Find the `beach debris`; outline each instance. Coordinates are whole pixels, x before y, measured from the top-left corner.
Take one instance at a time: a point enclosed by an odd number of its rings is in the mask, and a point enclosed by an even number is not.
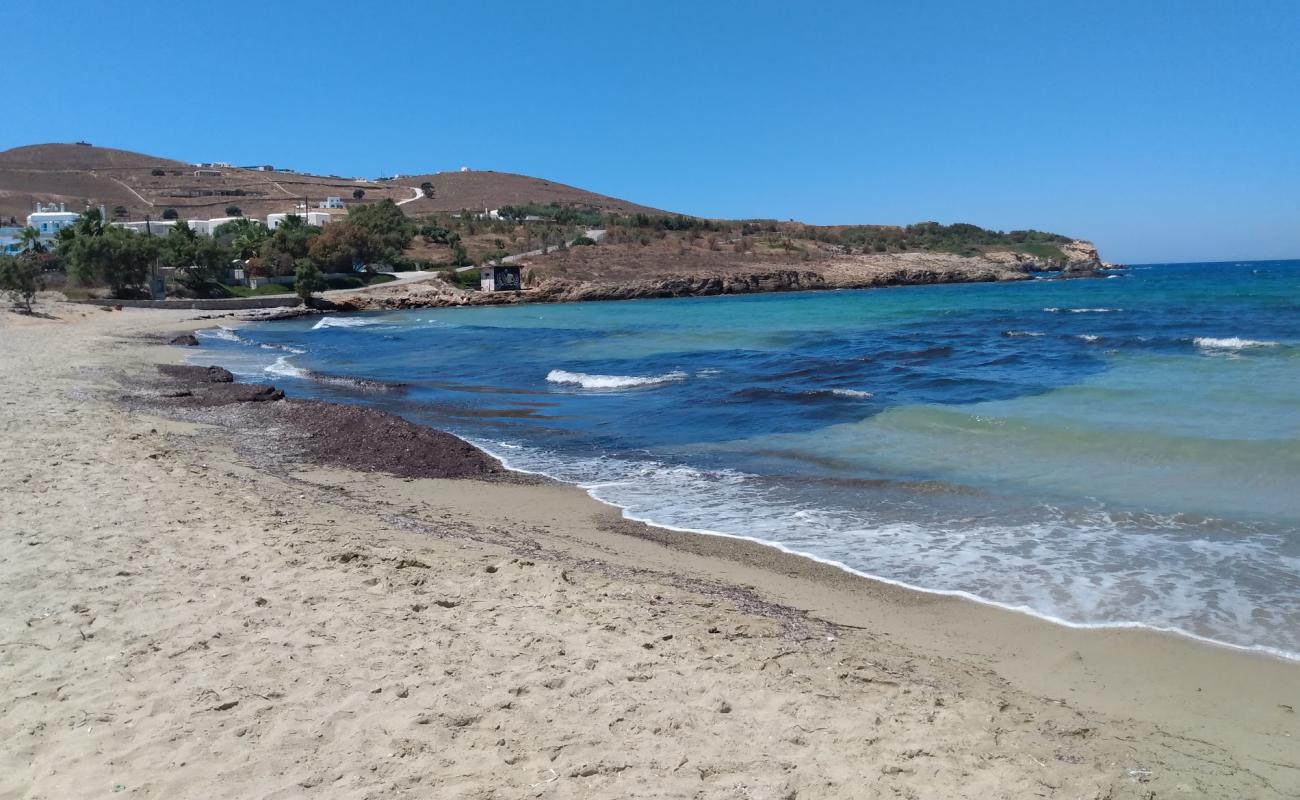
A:
[[[733,710],[731,704],[725,700],[721,700],[718,705],[717,709],[718,713],[723,714],[729,714]]]
[[[171,339],[168,343],[175,346],[198,346],[200,341],[192,334],[182,334]]]
[[[407,568],[413,568],[428,569],[429,565],[417,559],[411,558],[401,558],[395,566],[395,569],[399,570]]]
[[[553,782],[559,779],[559,774],[552,768],[548,768],[547,772],[549,775],[539,782],[531,784],[529,788],[536,788]]]
[[[447,599],[439,599],[434,601],[434,604],[442,608],[447,609],[453,608],[459,605],[458,601]]]

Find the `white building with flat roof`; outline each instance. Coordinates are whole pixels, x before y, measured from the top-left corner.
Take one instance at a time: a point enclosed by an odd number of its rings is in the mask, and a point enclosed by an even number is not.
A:
[[[35,212],[27,216],[27,225],[36,229],[43,239],[54,236],[59,230],[71,226],[80,217],[79,213],[66,211],[64,203],[44,205],[38,203]]]
[[[137,233],[149,235],[162,236],[167,235],[176,223],[176,220],[149,220],[147,221],[134,221],[113,223],[115,226],[135,231]]]
[[[297,216],[303,219],[306,224],[318,227],[323,227],[331,221],[331,215],[327,213],[317,212],[307,212],[306,214],[274,213],[267,216],[266,221],[267,227],[272,230],[277,229],[285,220],[288,216]]]

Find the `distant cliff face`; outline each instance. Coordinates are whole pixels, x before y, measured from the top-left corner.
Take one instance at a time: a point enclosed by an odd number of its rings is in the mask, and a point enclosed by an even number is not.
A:
[[[994,263],[1013,269],[1020,269],[1036,272],[1058,269],[1071,274],[1086,274],[1101,269],[1103,265],[1096,248],[1091,242],[1080,240],[1055,245],[1067,258],[1065,265],[1056,264],[1048,259],[1020,252],[1002,251],[987,253],[983,257]]]

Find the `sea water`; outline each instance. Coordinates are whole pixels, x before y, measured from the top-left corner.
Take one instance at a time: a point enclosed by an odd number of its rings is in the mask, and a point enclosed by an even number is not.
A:
[[[224,364],[245,380],[275,382],[293,394],[372,405],[454,432],[517,467],[578,484],[632,518],[681,529],[757,539],[877,578],[929,591],[959,594],[1075,625],[1150,626],[1296,658],[1300,652],[1300,261],[1136,266],[1105,278],[620,302],[425,310],[302,319],[206,332],[200,360]],[[338,379],[348,376],[405,384],[402,390],[376,391]]]

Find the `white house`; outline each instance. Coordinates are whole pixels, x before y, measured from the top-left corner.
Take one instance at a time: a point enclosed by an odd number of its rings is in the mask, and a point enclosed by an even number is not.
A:
[[[209,235],[215,234],[217,228],[226,223],[242,219],[244,217],[238,217],[228,216],[230,217],[215,218],[207,221],[209,228]]]
[[[217,229],[223,224],[246,218],[242,217],[223,217],[204,220],[188,220],[187,223],[192,231],[198,234],[208,236],[214,235]],[[258,222],[256,219],[251,221]]]
[[[166,235],[170,232],[171,228],[176,224],[176,220],[152,220],[148,221],[137,221],[113,223],[115,226],[135,231],[136,233],[159,236]]]
[[[71,226],[79,218],[80,214],[67,211],[63,203],[58,204],[57,208],[52,204],[45,206],[38,203],[35,212],[27,216],[27,225],[36,229],[40,234],[42,238],[49,238],[63,228]]]
[[[344,209],[344,204],[341,198],[336,196],[329,196],[317,206],[322,209]]]
[[[309,225],[319,227],[323,227],[330,222],[331,214],[320,212],[309,212],[305,214],[274,213],[267,216],[266,221],[267,227],[272,230],[277,229],[285,220],[289,216],[299,216]]]

